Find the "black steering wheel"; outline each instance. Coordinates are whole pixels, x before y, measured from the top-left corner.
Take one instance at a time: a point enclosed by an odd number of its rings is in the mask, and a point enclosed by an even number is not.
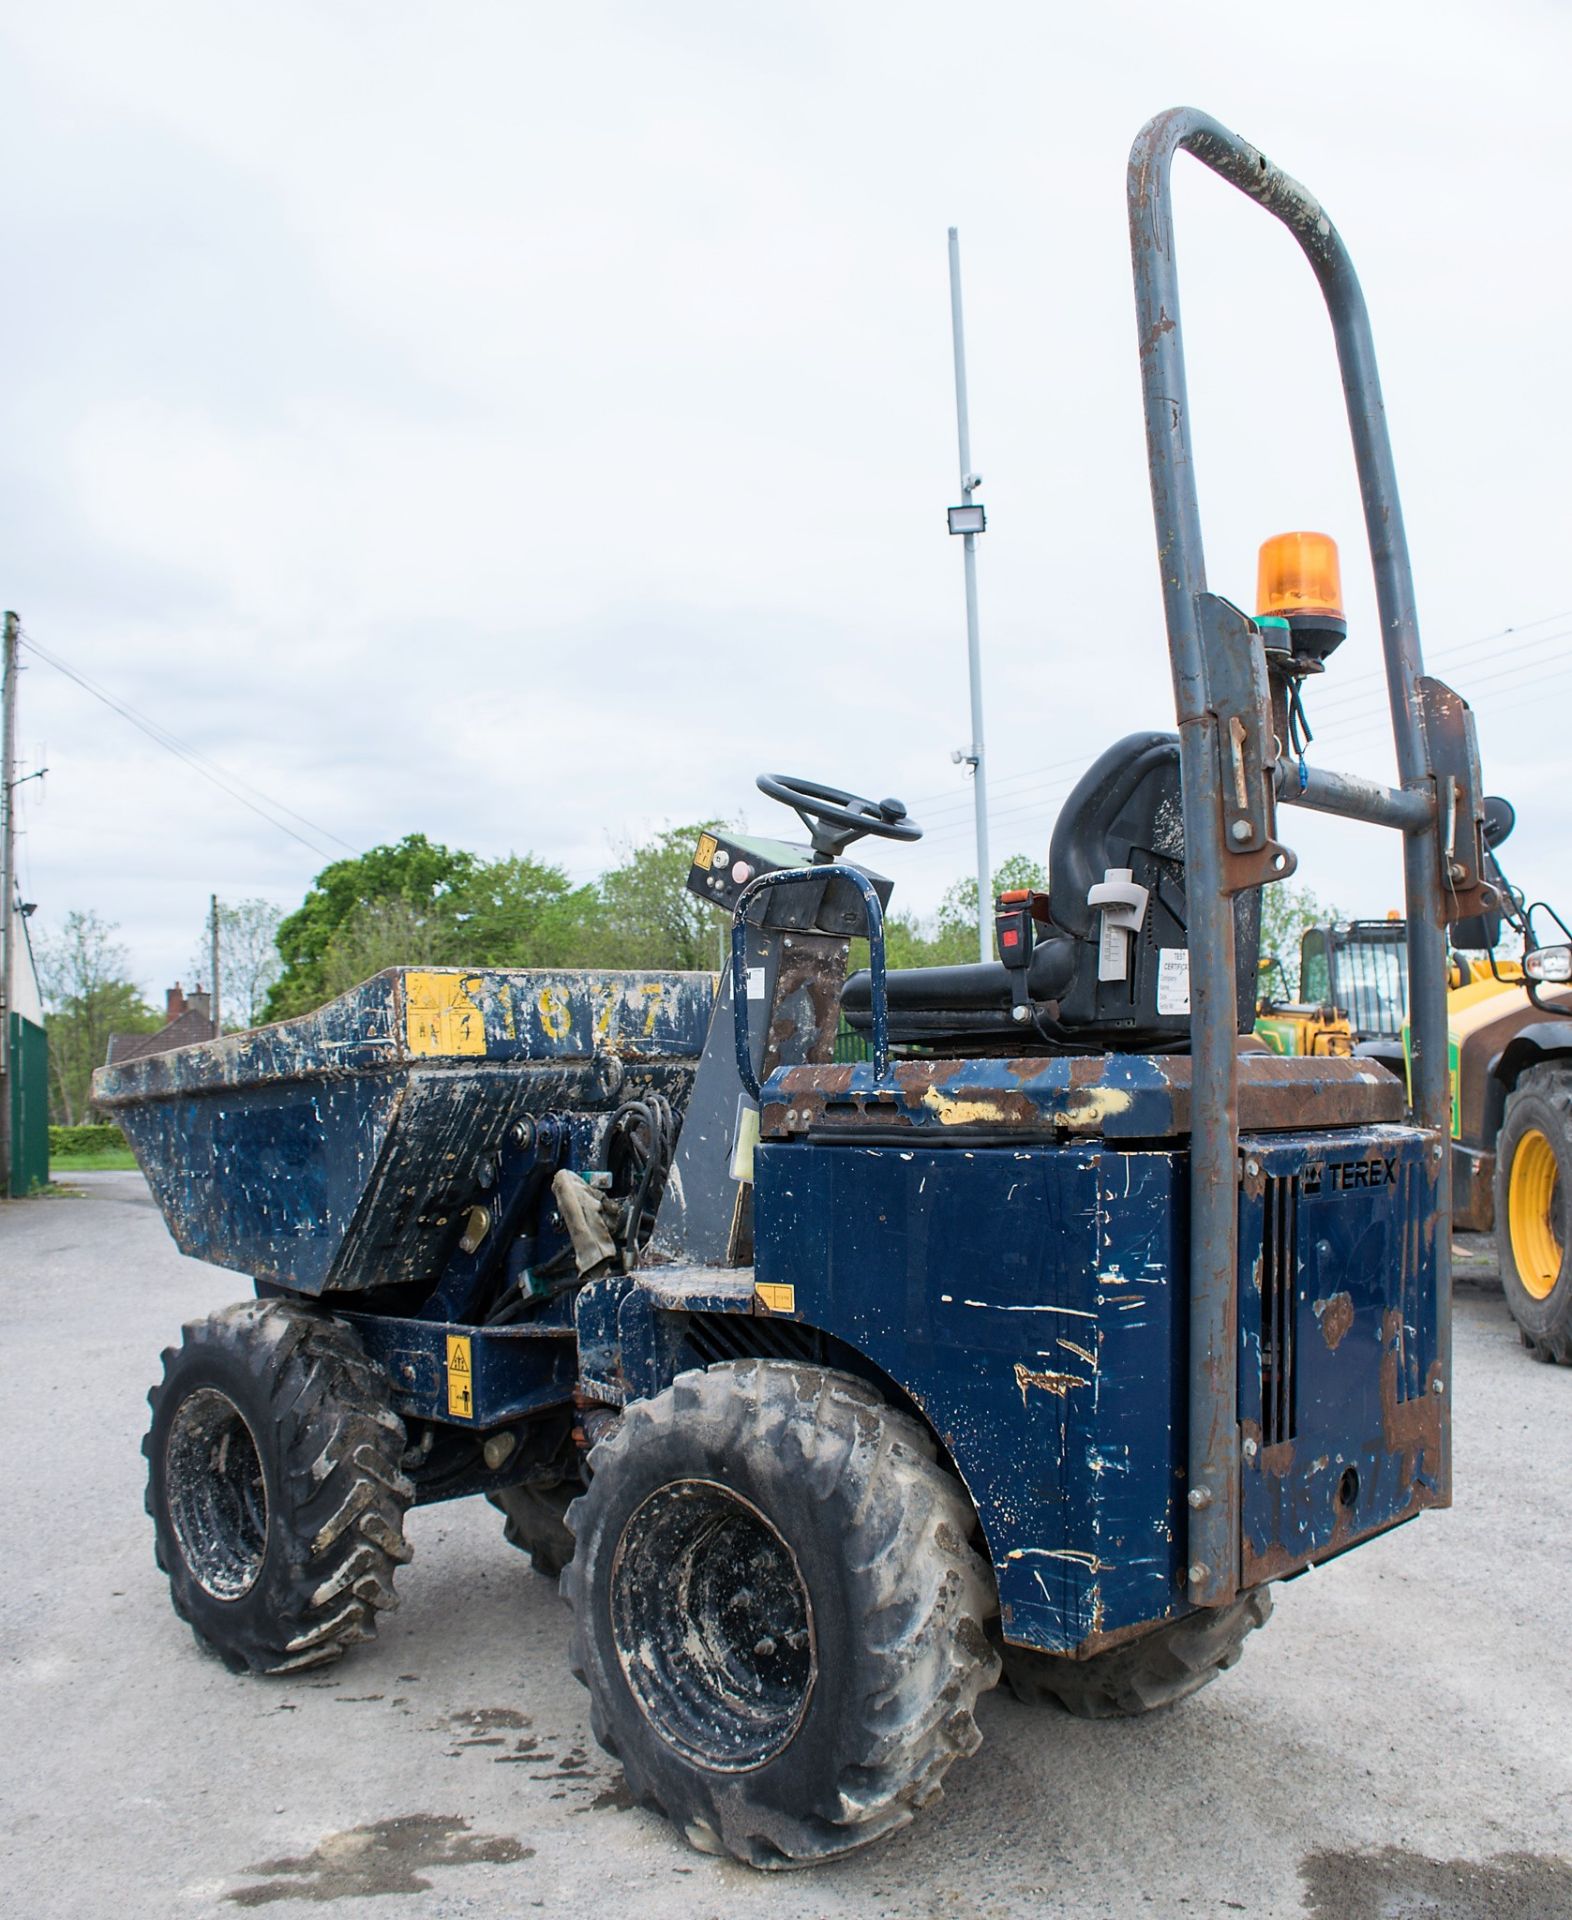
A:
[[[903,803],[890,797],[876,802],[826,784],[780,775],[759,775],[756,783],[759,791],[793,809],[809,830],[816,864],[832,863],[846,846],[866,835],[906,842],[922,838],[922,828],[908,818]]]

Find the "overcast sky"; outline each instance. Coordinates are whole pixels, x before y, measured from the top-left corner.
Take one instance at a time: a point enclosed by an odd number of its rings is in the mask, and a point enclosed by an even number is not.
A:
[[[1572,642],[1565,358],[1572,16],[1557,3],[948,5],[652,0],[642,5],[51,2],[9,9],[0,95],[4,563],[0,596],[42,645],[295,814],[302,845],[204,781],[35,658],[24,678],[19,740],[26,770],[21,877],[44,930],[83,907],[116,921],[150,992],[186,972],[211,892],[295,904],[326,859],[415,831],[489,855],[530,851],[588,879],[628,837],[711,814],[779,832],[789,819],[752,789],[755,772],[781,769],[905,799],[929,837],[876,859],[921,910],[970,862],[969,790],[949,754],[969,738],[960,549],[944,529],[957,486],[944,229],[962,231],[975,462],[991,518],[978,559],[996,854],[1041,852],[1073,774],[1111,738],[1173,719],[1146,479],[1124,212],[1124,157],[1149,114],[1188,102],[1230,123],[1318,193],[1353,251],[1376,328],[1430,666],[1476,702],[1488,781],[1519,803],[1513,877],[1567,906],[1565,738]],[[1192,401],[1213,587],[1249,602],[1257,542],[1282,527],[1321,527],[1342,541],[1353,631],[1310,703],[1323,763],[1389,775],[1366,558],[1329,338],[1310,274],[1276,224],[1184,159],[1178,207]],[[1394,838],[1289,813],[1303,879],[1348,913],[1401,903]]]

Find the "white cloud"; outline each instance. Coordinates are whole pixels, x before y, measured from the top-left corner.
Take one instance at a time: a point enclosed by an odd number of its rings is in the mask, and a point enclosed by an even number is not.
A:
[[[963,230],[975,447],[991,515],[980,570],[996,848],[1041,850],[1075,760],[1171,712],[1150,526],[1124,230],[1123,154],[1144,115],[1186,96],[1258,141],[1319,193],[1347,236],[1371,300],[1428,641],[1438,651],[1562,606],[1568,497],[1559,388],[1567,20],[1526,0],[1482,15],[1456,4],[1141,7],[635,6],[58,4],[11,23],[4,440],[13,602],[39,638],[225,764],[358,846],[416,829],[488,852],[527,847],[587,874],[615,836],[664,820],[769,808],[750,788],[764,766],[925,798],[930,839],[887,858],[909,900],[928,905],[970,857],[966,788],[947,758],[968,732],[959,564],[940,517],[955,488],[943,228]],[[1213,584],[1248,599],[1257,540],[1282,524],[1324,525],[1342,539],[1355,630],[1318,697],[1328,756],[1370,766],[1381,692],[1339,390],[1312,285],[1290,242],[1190,167],[1178,183],[1192,397]],[[88,905],[120,920],[151,987],[184,965],[210,890],[297,898],[318,863],[40,667],[26,681],[22,739],[49,743],[50,795],[29,813],[27,881],[46,921]],[[1451,657],[1478,680],[1487,773],[1523,801],[1513,870],[1555,898],[1560,880],[1560,746],[1557,642],[1525,655],[1511,640]],[[1351,911],[1381,911],[1396,898],[1396,850],[1377,835],[1292,816],[1304,878]]]

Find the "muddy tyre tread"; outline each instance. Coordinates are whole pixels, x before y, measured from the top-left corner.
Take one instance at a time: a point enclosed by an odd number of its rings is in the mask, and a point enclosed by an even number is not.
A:
[[[849,1852],[891,1832],[939,1796],[948,1767],[980,1746],[975,1702],[998,1678],[1000,1661],[984,1630],[997,1607],[991,1571],[968,1544],[976,1522],[967,1494],[937,1458],[925,1429],[857,1380],[822,1368],[758,1359],[682,1374],[664,1393],[629,1407],[618,1428],[594,1449],[589,1489],[567,1512],[579,1549],[562,1576],[561,1594],[573,1613],[570,1667],[590,1692],[592,1731],[602,1747],[622,1764],[634,1802],[671,1820],[695,1847],[768,1869],[802,1867]],[[737,1486],[752,1459],[769,1458],[817,1501],[829,1547],[846,1571],[858,1656],[817,1689],[795,1740],[808,1738],[820,1696],[836,1695],[841,1719],[834,1738],[835,1760],[819,1774],[805,1804],[785,1805],[769,1796],[772,1761],[750,1773],[713,1773],[680,1763],[654,1739],[593,1628],[607,1601],[600,1570],[617,1544],[604,1530],[624,1478],[644,1456],[686,1433],[697,1456],[738,1463]]]
[[[1572,1365],[1572,1247],[1564,1246],[1561,1273],[1550,1295],[1537,1301],[1518,1279],[1510,1232],[1509,1195],[1511,1151],[1516,1145],[1515,1123],[1522,1121],[1538,1127],[1550,1141],[1562,1169],[1564,1186],[1572,1189],[1572,1066],[1548,1062],[1524,1073],[1508,1097],[1497,1141],[1497,1160],[1494,1202],[1498,1259],[1504,1295],[1524,1347],[1544,1363]]]
[[[575,1484],[543,1487],[527,1485],[497,1490],[485,1496],[504,1516],[504,1537],[507,1543],[526,1555],[537,1575],[557,1580],[574,1554],[574,1537],[565,1520],[566,1511],[582,1489]]]
[[[172,1604],[202,1645],[233,1671],[283,1675],[327,1664],[375,1634],[378,1615],[396,1609],[395,1570],[413,1557],[402,1526],[416,1490],[400,1469],[406,1430],[391,1409],[389,1384],[343,1324],[283,1302],[247,1301],[186,1324],[180,1346],[163,1351],[163,1378],[147,1395],[153,1418],[142,1449],[150,1464],[145,1506],[155,1525],[155,1562],[169,1578]],[[161,1496],[161,1444],[179,1401],[207,1382],[214,1361],[229,1371],[218,1383],[241,1410],[257,1441],[268,1490],[267,1546],[253,1593],[233,1605],[214,1600],[194,1578],[184,1562]]]
[[[1056,1705],[1083,1719],[1136,1716],[1172,1706],[1201,1689],[1238,1662],[1246,1636],[1265,1623],[1273,1609],[1269,1591],[1261,1587],[1225,1607],[1189,1613],[1129,1643],[1081,1661],[1007,1645],[1003,1658],[1005,1680],[1016,1698],[1027,1705]]]

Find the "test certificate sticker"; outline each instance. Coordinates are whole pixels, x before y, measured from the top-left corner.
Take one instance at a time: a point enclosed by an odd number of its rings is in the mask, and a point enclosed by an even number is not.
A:
[[[1160,1015],[1188,1015],[1191,1010],[1188,949],[1162,948],[1159,954],[1159,968],[1156,994],[1157,1010]]]

